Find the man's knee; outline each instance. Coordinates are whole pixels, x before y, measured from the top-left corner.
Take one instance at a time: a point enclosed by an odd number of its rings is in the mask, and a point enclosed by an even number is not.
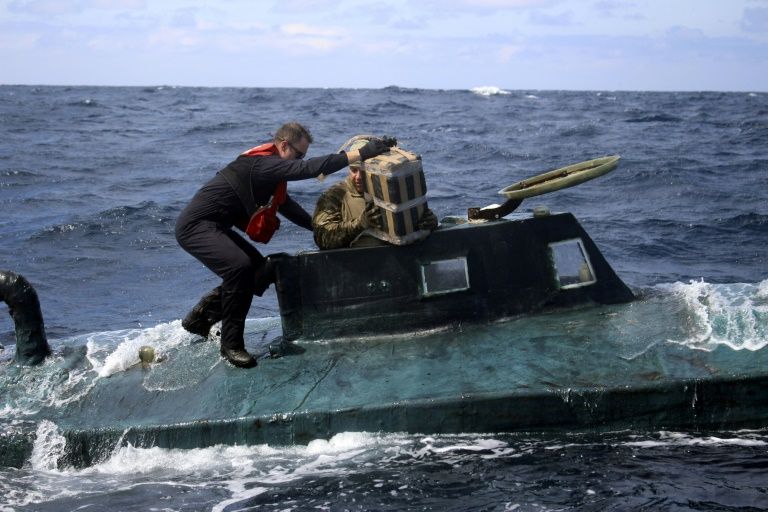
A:
[[[256,270],[251,260],[246,254],[244,254],[233,259],[229,263],[229,267],[224,278],[225,283],[241,289],[252,286],[253,277]]]

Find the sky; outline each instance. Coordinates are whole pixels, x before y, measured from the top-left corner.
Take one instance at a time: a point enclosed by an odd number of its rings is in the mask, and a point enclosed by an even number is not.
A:
[[[0,84],[59,85],[375,88],[391,86],[433,89],[466,89],[490,85],[507,90],[575,90],[768,91],[768,0],[277,0],[0,0]]]

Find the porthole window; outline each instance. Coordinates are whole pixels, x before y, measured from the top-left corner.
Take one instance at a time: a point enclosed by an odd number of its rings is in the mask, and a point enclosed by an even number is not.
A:
[[[469,282],[467,262],[466,257],[459,257],[450,259],[432,261],[421,264],[422,292],[423,296],[430,296],[457,292],[469,289]]]
[[[596,282],[595,274],[581,239],[572,239],[549,244],[551,256],[560,289],[567,289],[590,285]]]

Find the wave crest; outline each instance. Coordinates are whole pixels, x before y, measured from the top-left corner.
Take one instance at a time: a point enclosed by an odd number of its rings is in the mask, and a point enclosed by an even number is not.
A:
[[[470,91],[476,94],[483,96],[508,95],[512,93],[511,92],[500,88],[495,86],[479,86],[470,89]]]
[[[697,349],[710,351],[724,345],[734,350],[743,350],[756,351],[768,346],[768,278],[759,283],[711,284],[702,280],[685,283],[678,282],[660,287],[680,297],[688,310],[690,320],[689,335],[686,339],[669,341]]]

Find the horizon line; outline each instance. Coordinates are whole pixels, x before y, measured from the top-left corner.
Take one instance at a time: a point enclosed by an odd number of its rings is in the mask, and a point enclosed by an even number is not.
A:
[[[402,86],[394,84],[377,87],[361,87],[317,86],[313,87],[301,86],[266,86],[250,85],[246,86],[230,85],[225,86],[207,85],[182,85],[160,84],[128,85],[84,84],[7,83],[0,83],[0,87],[76,87],[115,88],[169,88],[228,89],[287,89],[310,90],[374,90],[395,89],[433,91],[462,91],[473,92],[477,89],[497,89],[500,93],[536,91],[543,92],[647,92],[670,93],[745,93],[766,94],[768,90],[748,89],[719,90],[715,89],[615,89],[543,88],[519,88],[513,89],[492,85],[481,85],[464,88],[442,88]]]

